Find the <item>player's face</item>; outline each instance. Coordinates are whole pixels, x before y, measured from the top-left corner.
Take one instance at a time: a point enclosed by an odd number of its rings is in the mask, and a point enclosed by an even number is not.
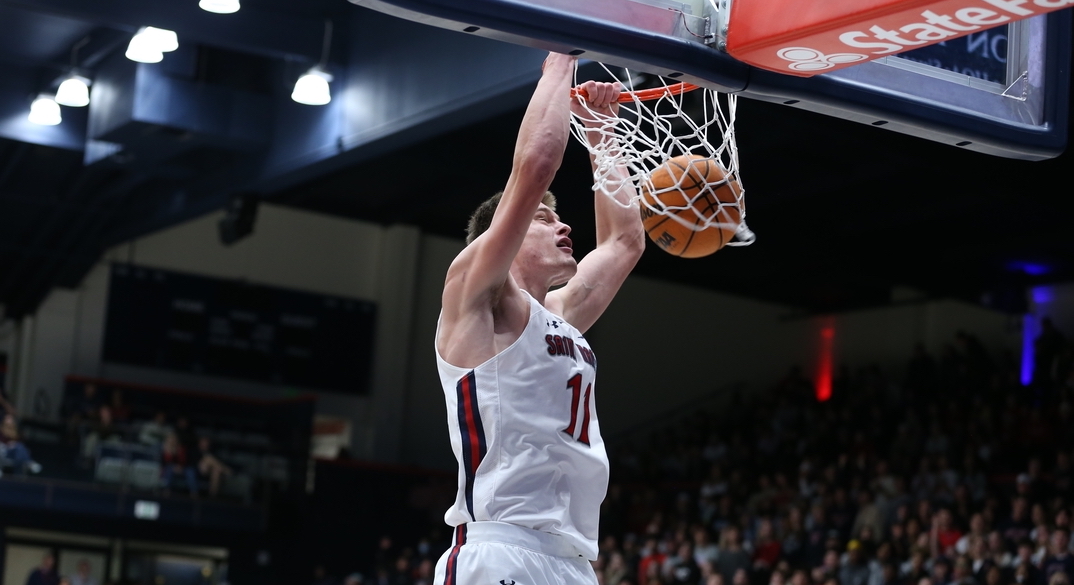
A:
[[[536,211],[528,229],[519,257],[527,269],[549,270],[553,286],[565,283],[577,271],[577,264],[573,256],[573,244],[569,237],[570,227],[561,221],[558,215],[543,202]]]

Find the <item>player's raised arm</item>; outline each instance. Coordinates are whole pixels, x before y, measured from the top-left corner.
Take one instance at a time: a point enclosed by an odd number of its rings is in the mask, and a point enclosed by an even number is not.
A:
[[[576,276],[563,288],[549,295],[553,310],[558,309],[565,318],[584,333],[604,311],[644,251],[644,234],[634,188],[626,168],[618,166],[605,183],[608,193],[598,189],[594,195],[597,247],[580,261]],[[615,116],[618,110],[617,100],[621,91],[619,84],[588,81],[580,87],[586,95],[587,109],[577,99],[571,107],[587,127],[601,127],[602,117]],[[614,155],[616,136],[602,132],[586,132],[587,137],[592,144],[607,140],[610,151]],[[597,162],[591,154],[591,162],[595,170]]]
[[[511,265],[521,246],[530,223],[561,163],[569,133],[569,90],[572,82],[575,59],[569,56],[553,53],[545,61],[542,75],[524,116],[516,143],[511,174],[488,230],[477,238],[457,257],[448,271],[443,298],[443,321],[448,325],[459,316],[475,310],[489,310],[490,302],[507,281]]]

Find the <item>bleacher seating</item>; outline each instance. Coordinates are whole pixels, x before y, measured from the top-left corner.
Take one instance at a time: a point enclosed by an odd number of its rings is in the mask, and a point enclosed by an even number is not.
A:
[[[313,401],[305,397],[286,400],[260,400],[240,399],[177,389],[150,387],[114,381],[71,376],[67,378],[62,416],[66,423],[26,420],[22,426],[25,438],[45,462],[46,477],[67,480],[88,481],[129,491],[160,494],[169,487],[176,487],[171,492],[181,497],[190,492],[182,473],[173,475],[172,486],[162,485],[163,466],[159,447],[139,442],[140,429],[159,411],[167,414],[167,424],[174,425],[179,417],[189,420],[189,438],[207,437],[214,456],[234,472],[221,477],[217,498],[238,503],[257,502],[266,492],[304,489],[305,471],[309,455],[309,437],[312,424]],[[79,409],[85,410],[84,386],[95,384],[100,405],[116,391],[122,394],[123,412],[112,424],[107,438],[97,443],[95,420],[72,415]],[[203,496],[209,492],[209,479],[199,475],[197,492]]]

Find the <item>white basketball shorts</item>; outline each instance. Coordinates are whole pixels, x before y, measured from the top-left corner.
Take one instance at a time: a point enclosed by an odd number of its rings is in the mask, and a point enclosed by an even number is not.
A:
[[[432,585],[597,585],[597,579],[590,563],[577,549],[559,536],[500,522],[472,522],[455,527],[452,547],[438,560]]]

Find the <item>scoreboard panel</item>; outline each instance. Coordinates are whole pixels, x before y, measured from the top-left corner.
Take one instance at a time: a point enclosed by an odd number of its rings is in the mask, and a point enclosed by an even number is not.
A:
[[[298,388],[358,394],[368,394],[376,323],[376,305],[370,301],[332,296],[117,263],[112,265],[102,360],[107,362],[226,377]]]

